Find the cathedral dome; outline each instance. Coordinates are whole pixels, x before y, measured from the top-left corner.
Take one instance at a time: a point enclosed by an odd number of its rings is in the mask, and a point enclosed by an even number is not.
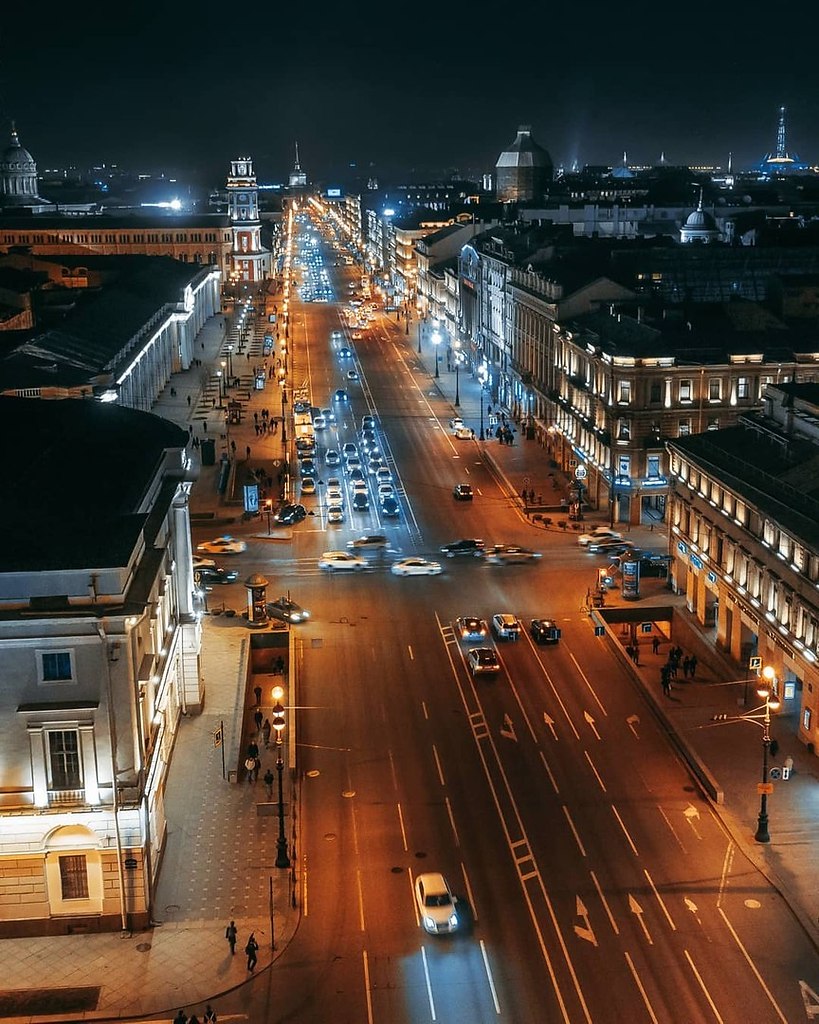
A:
[[[703,197],[701,188],[698,206],[687,218],[684,225],[680,229],[680,240],[684,243],[711,243],[719,238],[720,232],[714,217],[702,208]]]
[[[12,124],[10,143],[0,155],[0,206],[27,206],[41,202],[37,194],[37,171],[36,164],[32,156],[21,144],[14,124]]]
[[[533,140],[530,126],[520,126],[514,141],[500,154],[496,163],[497,198],[502,201],[529,201],[541,198],[547,184],[553,178],[553,163],[548,151]]]

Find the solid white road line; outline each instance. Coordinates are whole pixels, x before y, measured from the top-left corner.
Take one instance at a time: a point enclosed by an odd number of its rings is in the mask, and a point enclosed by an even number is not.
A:
[[[480,939],[480,945],[484,964],[496,1012],[500,1016],[500,1008],[488,958],[485,947],[484,940]]]
[[[614,804],[612,804],[611,807],[614,814],[629,844],[630,845],[635,856],[639,856],[638,851]]]
[[[441,786],[446,786],[445,781],[441,764],[435,743],[432,746],[433,753],[437,768],[439,778]]]
[[[607,712],[604,706],[600,700],[590,682],[577,661],[573,653],[569,650],[569,654],[577,669],[587,686],[589,690],[604,716],[607,716]]]
[[[720,1024],[724,1024],[723,1019],[718,1010],[699,972],[694,963],[689,951],[685,949],[684,954],[693,972],[698,983],[710,1006],[716,1020]]]
[[[625,957],[633,976],[634,980],[643,999],[644,1004],[653,1024],[659,1024],[658,1019],[649,1001],[647,994],[639,976],[628,952],[625,952]]]
[[[449,797],[445,797],[445,801],[449,817],[452,830],[454,835],[456,847],[460,847],[460,842]]]
[[[581,854],[585,858],[586,856],[586,852],[582,842],[572,819],[567,805],[563,805],[563,811],[572,832]]]
[[[759,983],[769,1000],[773,1008],[782,1024],[787,1024],[787,1019],[777,1003],[772,993],[761,976],[752,959],[721,907],[718,907],[718,912],[722,917],[731,934]]]
[[[608,917],[613,930],[615,934],[619,935],[619,929],[608,903],[603,892],[598,879],[594,871],[590,871],[590,875],[597,891],[599,897],[602,903]]]
[[[477,908],[468,875],[464,864],[461,861],[461,867],[468,898],[472,912],[472,917],[474,922],[477,923],[479,919]]]
[[[356,877],[358,893],[359,906],[360,922],[360,931],[365,931],[364,909],[363,900],[363,892],[361,882],[361,874],[360,870],[356,870]]]
[[[408,846],[407,839],[401,806],[400,801],[397,805],[398,814],[404,852],[408,851]]]
[[[672,918],[649,873],[645,868],[644,873],[655,896],[659,903],[670,926],[673,931],[677,930],[676,926]]]
[[[429,973],[425,948],[426,947],[421,947],[422,958],[430,1008],[432,1022],[437,1020],[433,996],[431,985],[431,981]]]
[[[594,764],[588,751],[584,751],[585,756],[601,788],[604,793],[607,792],[606,787]]]
[[[369,974],[368,955],[365,949],[362,954],[363,956],[364,978],[367,1009],[367,1017],[369,1024],[373,1024],[373,1018],[372,1001],[371,988]]]

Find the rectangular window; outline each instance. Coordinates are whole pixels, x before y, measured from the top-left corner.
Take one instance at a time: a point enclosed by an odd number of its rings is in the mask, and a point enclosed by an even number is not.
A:
[[[620,381],[618,389],[618,402],[621,404],[629,404],[631,400],[631,381]]]
[[[62,900],[81,899],[89,899],[89,892],[86,859],[85,855],[59,856],[60,873],[62,894]]]
[[[746,377],[740,377],[737,381],[737,399],[746,399],[746,400],[750,398],[750,379]]]
[[[650,386],[650,403],[655,404],[659,404],[662,400],[662,387],[660,382],[652,382]]]
[[[722,395],[722,383],[720,378],[711,378],[709,381],[709,401],[715,402],[717,401],[721,401]]]
[[[630,440],[630,421],[621,417],[618,421],[618,428],[617,439],[626,441]]]
[[[73,679],[71,651],[55,651],[53,652],[42,652],[40,656],[41,660],[41,682],[58,682],[69,681]]]
[[[56,790],[78,789],[82,787],[79,747],[79,733],[75,730],[48,731],[50,782],[49,788]]]
[[[678,426],[678,436],[683,437],[691,435],[691,420],[687,418],[688,419],[680,419]]]
[[[692,379],[682,379],[679,383],[679,401],[685,403],[693,401],[693,394]]]
[[[719,430],[719,417],[708,417],[707,422],[707,431],[715,431]]]
[[[630,456],[626,455],[620,455],[618,458],[618,477],[629,479],[630,475]]]

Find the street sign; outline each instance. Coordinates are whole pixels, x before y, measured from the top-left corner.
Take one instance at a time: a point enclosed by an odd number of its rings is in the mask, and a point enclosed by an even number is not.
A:
[[[755,671],[761,669],[762,665],[762,660],[761,656],[754,656],[749,659],[749,670]]]
[[[640,626],[641,632],[647,634],[652,632],[653,624],[650,622],[643,622]]]
[[[574,471],[575,478],[579,481],[586,479],[588,471],[585,465],[581,464],[576,467]]]
[[[761,783],[757,783],[757,791],[758,795],[770,795],[774,792],[774,787],[772,783]]]
[[[604,626],[594,626],[594,636],[604,636],[606,631]]]
[[[777,767],[772,767],[769,772],[770,779],[775,781],[780,779],[782,775],[781,769]]]
[[[222,745],[222,729],[221,727],[214,730],[213,734],[213,745],[216,749]]]

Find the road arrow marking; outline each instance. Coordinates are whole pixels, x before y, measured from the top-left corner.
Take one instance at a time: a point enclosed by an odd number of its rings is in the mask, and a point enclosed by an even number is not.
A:
[[[547,714],[549,713],[544,712],[543,717],[544,722],[550,730],[552,734],[554,740],[558,740],[557,739],[554,720]]]
[[[628,725],[635,737],[635,738],[639,739],[639,736],[635,727],[640,724],[640,718],[636,715],[631,715],[626,720]]]
[[[695,902],[689,898],[686,897],[684,901],[687,910],[693,914],[700,925],[702,924],[700,917],[699,918],[698,908]]]
[[[689,803],[683,812],[687,822],[698,839],[701,839],[702,837],[697,828],[695,822],[699,822],[700,814],[697,808]]]
[[[574,925],[575,934],[589,942],[597,948],[598,944],[589,922],[587,909],[579,896],[576,898],[576,915],[583,920],[585,926]]]
[[[515,730],[511,719],[509,715],[505,713],[504,717],[504,721],[500,731],[501,736],[517,741]]]
[[[587,710],[584,714],[584,718],[587,723],[592,730],[596,738],[600,740],[601,738],[595,726],[595,721],[591,714]]]
[[[634,915],[636,916],[639,923],[649,944],[653,946],[653,941],[643,918],[643,909],[632,895],[629,895],[629,908]]]

